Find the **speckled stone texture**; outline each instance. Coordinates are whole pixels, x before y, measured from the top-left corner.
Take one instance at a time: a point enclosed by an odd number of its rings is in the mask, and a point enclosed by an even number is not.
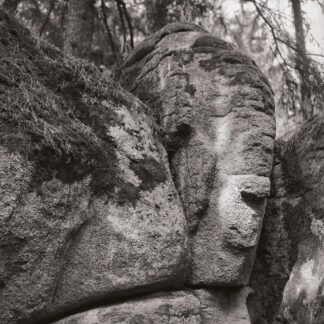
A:
[[[53,324],[157,324],[213,324],[217,323],[226,324],[250,324],[249,317],[246,306],[246,297],[250,290],[246,288],[241,290],[227,291],[208,289],[190,290],[167,293],[160,293],[123,303],[97,308],[65,318]]]
[[[276,156],[272,176],[272,192],[268,204],[254,268],[251,279],[251,284],[254,290],[248,300],[252,323],[261,323],[260,321],[301,324],[317,324],[324,323],[324,179],[324,116],[316,116],[300,127],[296,133],[288,138],[278,139],[276,146]]]
[[[268,82],[253,61],[238,51],[230,44],[207,33],[198,26],[187,24],[175,23],[165,27],[141,43],[126,61],[121,76],[123,85],[153,109],[163,142],[168,152],[172,174],[184,208],[191,234],[191,261],[188,281],[189,285],[225,286],[247,285],[253,264],[257,244],[261,228],[266,202],[270,189],[270,174],[272,165],[275,130],[273,96]]]
[[[207,33],[198,26],[175,23],[167,26],[140,44],[126,61],[119,78],[132,94],[91,65],[63,55],[60,51],[37,39],[0,9],[0,298],[0,324],[95,324],[99,323],[166,324],[250,324],[245,300],[250,292],[248,284],[270,188],[269,176],[272,168],[274,138],[273,97],[267,80],[253,62],[229,44]],[[283,276],[288,276],[294,264],[281,307],[282,317],[295,319],[299,310],[307,323],[310,314],[319,314],[322,265],[321,239],[322,183],[315,189],[316,175],[322,177],[322,168],[309,167],[312,147],[303,155],[296,148],[303,141],[298,139],[287,152],[298,152],[298,157],[277,157],[276,164],[286,174],[282,161],[288,161],[288,170],[293,170],[295,161],[304,161],[294,179],[303,182],[303,189],[287,199],[292,216],[299,213],[293,208],[310,208],[307,215],[316,215],[311,219],[299,217],[298,227],[290,226],[291,232],[282,232],[294,243],[288,253],[292,261],[283,253]],[[267,293],[271,290],[262,280],[273,282],[263,264],[256,263],[260,277],[252,280],[255,292],[259,286]],[[278,185],[284,198],[287,190],[281,172],[273,186]],[[259,297],[251,316],[258,321],[262,302]],[[274,214],[274,224],[286,214]],[[323,152],[320,144],[316,150],[319,159]],[[312,199],[306,195],[313,189]],[[269,206],[277,203],[272,197]],[[273,240],[273,247],[282,240]]]
[[[57,50],[37,40],[0,9],[0,75],[8,75],[8,80],[0,83],[1,128],[0,141],[0,323],[5,324],[47,322],[49,318],[95,303],[160,289],[175,288],[182,284],[185,278],[183,274],[187,255],[187,226],[183,210],[168,167],[166,152],[155,134],[152,118],[146,114],[147,108],[140,101],[89,65],[65,56]]]

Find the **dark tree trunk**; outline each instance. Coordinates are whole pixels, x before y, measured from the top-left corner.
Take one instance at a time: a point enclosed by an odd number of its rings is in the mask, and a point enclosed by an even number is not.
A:
[[[64,39],[64,51],[77,57],[87,59],[89,55],[91,49],[93,32],[94,24],[95,10],[93,6],[93,0],[69,0],[68,5],[66,16],[65,32]]]
[[[147,25],[147,31],[150,35],[160,29],[167,24],[167,22],[168,8],[167,8],[170,1],[166,0],[145,0],[146,13]]]
[[[300,74],[301,82],[301,88],[302,110],[305,118],[309,118],[313,114],[313,110],[311,102],[311,97],[310,78],[310,69],[309,60],[307,55],[305,37],[304,25],[301,4],[301,0],[290,0],[292,5],[292,9],[294,22],[297,54],[296,57],[296,68]]]
[[[303,59],[307,59],[306,48],[305,39],[305,35],[303,23],[303,19],[301,5],[301,1],[299,0],[291,0],[294,22],[295,31],[296,43],[297,49],[299,53],[298,53]]]
[[[18,5],[20,1],[21,0],[5,0],[3,3],[3,8],[4,8],[12,14],[15,14],[17,10]]]

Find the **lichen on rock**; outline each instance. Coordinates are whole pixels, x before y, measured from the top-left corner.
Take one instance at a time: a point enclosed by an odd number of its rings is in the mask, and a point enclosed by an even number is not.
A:
[[[272,91],[267,80],[252,60],[236,50],[234,46],[215,37],[194,25],[183,24],[182,29],[178,23],[169,25],[150,37],[137,47],[126,61],[121,77],[123,85],[150,106],[160,128],[160,135],[169,155],[171,171],[184,208],[191,234],[191,262],[188,283],[193,285],[228,286],[247,284],[253,263],[254,255],[262,223],[266,200],[269,193],[275,130],[273,113],[274,109]]]
[[[160,287],[178,287],[184,282],[183,269],[187,261],[187,226],[180,201],[174,186],[167,163],[167,155],[156,134],[154,123],[145,105],[91,65],[71,57],[64,56],[60,51],[37,39],[0,9],[0,77],[0,116],[0,216],[0,322],[4,324],[48,322],[52,318],[94,303],[133,294],[154,291]]]
[[[60,320],[54,324],[70,324],[74,323],[83,324],[88,324],[92,323],[101,324],[131,324],[135,323],[148,324],[154,323],[165,324],[212,324],[216,323],[229,324],[237,323],[242,324],[248,324],[250,323],[245,301],[250,289],[245,288],[240,290],[227,291],[208,289],[189,290],[166,293],[158,293],[118,304],[96,308]]]
[[[323,229],[324,201],[323,197],[324,187],[324,160],[323,129],[324,121],[323,116],[318,115],[309,120],[288,138],[279,139],[276,144],[276,153],[275,162],[272,174],[272,191],[266,213],[255,265],[251,280],[251,284],[255,291],[249,298],[252,323],[257,323],[257,320],[262,318],[271,323],[274,319],[289,323],[298,323],[318,324],[324,322],[323,301],[324,264],[323,245],[324,234]]]
[[[289,140],[277,139],[274,153],[274,101],[269,83],[253,61],[230,44],[208,33],[200,27],[185,23],[170,24],[138,45],[119,72],[120,81],[132,94],[91,65],[63,53],[33,36],[0,9],[0,322],[6,324],[170,323],[177,324],[287,323],[322,324],[324,320],[323,303],[324,264],[323,175],[324,169],[323,116],[314,116]]]

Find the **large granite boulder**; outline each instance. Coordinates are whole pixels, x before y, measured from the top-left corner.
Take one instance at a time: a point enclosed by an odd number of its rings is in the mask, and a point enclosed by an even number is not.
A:
[[[249,292],[248,287],[237,291],[227,291],[208,289],[190,290],[167,293],[158,293],[147,297],[109,306],[105,306],[87,311],[67,317],[53,324],[213,324],[217,323],[224,324],[250,324],[249,316],[246,306],[246,297]]]
[[[185,24],[171,24],[139,45],[126,62],[121,77],[124,85],[145,102],[147,106],[91,65],[63,55],[60,51],[33,37],[0,9],[0,322],[6,324],[36,324],[56,321],[61,324],[122,323],[250,324],[245,300],[251,290],[240,287],[248,283],[270,187],[269,175],[272,163],[274,127],[272,94],[268,82],[253,62],[229,44],[210,35],[197,26]],[[301,248],[281,306],[282,314],[295,318],[300,299],[297,284],[316,265],[313,277],[320,281],[322,253],[316,238],[322,230],[320,217],[315,217],[310,241]],[[317,286],[303,280],[306,299],[312,301]],[[304,259],[311,248],[313,261],[305,264]],[[313,214],[318,213],[319,199],[314,203]],[[322,188],[320,184],[316,192],[320,194]]]
[[[249,298],[252,323],[260,323],[261,319],[271,324],[274,319],[279,323],[316,324],[324,323],[324,178],[324,116],[315,116],[288,138],[279,139],[276,144],[276,155],[272,177],[272,188],[271,199],[269,199],[255,265],[251,279],[251,284],[255,292]]]
[[[154,131],[154,122],[141,102],[100,73],[92,66],[65,56],[57,50],[30,36],[29,32],[0,10],[0,320],[1,324],[16,323],[37,323],[86,305],[131,295],[179,286],[183,283],[187,252],[187,226],[182,207],[169,170],[166,153]]]
[[[261,228],[266,202],[270,189],[270,174],[272,165],[275,130],[273,96],[268,82],[253,61],[235,49],[232,45],[213,36],[195,25],[179,23],[175,23],[165,27],[140,44],[126,61],[120,77],[124,86],[150,106],[160,129],[161,138],[168,152],[170,166],[185,212],[191,235],[191,261],[188,281],[189,285],[228,286],[247,284],[253,264],[255,252]]]

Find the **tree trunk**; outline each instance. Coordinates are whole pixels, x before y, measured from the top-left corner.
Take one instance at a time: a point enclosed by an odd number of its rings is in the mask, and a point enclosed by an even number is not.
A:
[[[14,15],[16,13],[18,5],[20,1],[21,0],[4,0],[2,4],[3,8],[4,8],[9,12]]]
[[[93,6],[93,0],[69,0],[68,5],[66,16],[66,20],[64,40],[64,51],[75,56],[80,58],[87,59],[89,55],[91,49],[94,23],[95,10]]]
[[[147,23],[147,31],[150,35],[165,26],[167,23],[168,8],[167,8],[170,1],[166,0],[145,0],[146,15]]]
[[[301,0],[290,0],[292,5],[292,9],[294,22],[297,54],[296,52],[296,68],[300,74],[301,82],[301,97],[302,111],[305,118],[309,118],[313,114],[313,110],[311,102],[311,96],[310,81],[309,79],[310,75],[310,71],[309,60],[307,56],[305,37],[302,12],[301,5]]]

